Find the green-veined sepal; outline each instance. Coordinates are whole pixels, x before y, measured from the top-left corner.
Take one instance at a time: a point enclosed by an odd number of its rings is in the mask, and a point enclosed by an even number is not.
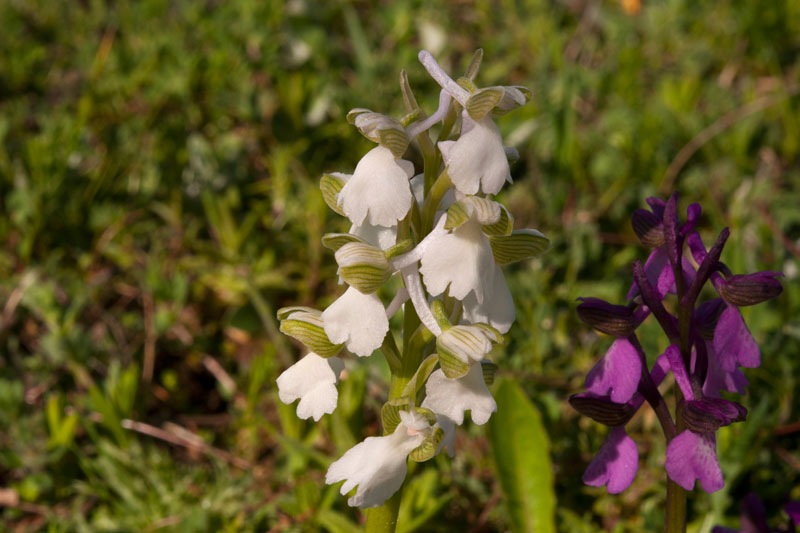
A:
[[[320,181],[320,189],[326,203],[333,211],[342,216],[346,216],[340,205],[338,203],[338,197],[346,181],[340,173],[333,173],[331,174],[324,174]]]
[[[489,87],[487,88],[479,89],[471,94],[467,102],[465,107],[470,116],[473,120],[478,121],[482,119],[493,110],[504,97],[505,91],[503,87]]]
[[[410,459],[416,462],[423,462],[431,459],[437,454],[441,446],[441,443],[444,437],[444,430],[436,425],[422,443],[409,454]]]
[[[401,158],[407,149],[410,142],[410,140],[402,124],[396,120],[383,114],[373,112],[367,109],[359,108],[350,111],[347,116],[348,122],[355,125],[364,136],[373,141],[390,150],[395,158]]]
[[[322,245],[335,252],[345,245],[351,243],[357,242],[366,244],[364,240],[355,235],[347,233],[327,233],[322,238]]]
[[[322,357],[331,357],[337,355],[344,345],[332,343],[325,332],[320,311],[306,307],[295,306],[278,309],[277,316],[280,321],[280,331],[300,341],[311,351]]]
[[[498,264],[503,265],[535,257],[540,255],[548,249],[550,244],[549,240],[539,231],[530,229],[514,230],[510,235],[502,236],[490,236],[489,239],[495,260]]]
[[[370,294],[377,291],[391,275],[391,268],[384,252],[378,248],[362,242],[351,242],[344,245],[335,252],[335,257],[339,267],[337,272],[344,281],[364,294]]]

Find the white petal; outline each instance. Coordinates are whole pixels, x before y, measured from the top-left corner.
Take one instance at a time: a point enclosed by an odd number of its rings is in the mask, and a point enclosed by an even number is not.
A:
[[[361,238],[366,242],[383,250],[387,250],[396,244],[397,236],[396,226],[388,227],[373,225],[365,222],[360,225],[353,224],[350,229],[349,233]]]
[[[325,414],[333,413],[337,403],[338,393],[335,385],[339,374],[344,368],[342,360],[337,357],[323,358],[311,351],[306,356],[283,372],[277,379],[280,401],[289,404],[300,398],[297,410],[298,417],[305,419],[313,417],[316,422]]]
[[[410,452],[422,443],[424,436],[420,433],[409,434],[408,429],[401,423],[391,435],[379,437],[369,437],[349,450],[339,459],[330,466],[326,475],[326,484],[332,484],[343,480],[345,481],[340,490],[343,496],[357,486],[356,494],[347,500],[349,505],[366,508],[380,505],[400,488],[404,480],[407,469],[407,458]]]
[[[325,310],[322,314],[325,333],[334,344],[344,343],[349,351],[359,356],[368,356],[381,345],[385,336],[389,329],[389,325],[384,306],[375,294],[364,294],[351,286],[347,291]]]
[[[443,449],[447,451],[449,457],[454,457],[455,447],[455,422],[445,415],[437,413],[437,425],[443,430],[444,434],[440,445],[439,452]]]
[[[463,300],[470,292],[474,292],[478,302],[483,303],[484,293],[493,281],[496,267],[489,242],[481,230],[481,224],[470,220],[452,232],[441,237],[431,244],[421,259],[420,270],[426,287],[431,295],[435,296],[441,294],[449,287],[451,296]]]
[[[489,116],[477,122],[470,120],[466,114],[464,121],[473,126],[451,145],[439,146],[448,169],[448,173],[454,185],[460,192],[471,195],[481,191],[488,194],[497,194],[506,181],[511,181],[510,170],[499,130]]]
[[[379,146],[370,151],[360,160],[353,174],[339,193],[338,201],[344,211],[353,224],[361,225],[366,218],[370,224],[389,227],[394,225],[408,213],[413,201],[409,180],[413,173],[413,164],[408,161],[395,159],[392,153],[386,148]]]
[[[471,323],[487,323],[502,333],[508,332],[515,319],[515,308],[513,298],[506,282],[504,274],[500,268],[496,268],[493,281],[482,303],[478,303],[477,299],[474,294],[468,294],[463,301],[464,319]]]
[[[431,374],[426,384],[426,397],[421,406],[443,415],[460,425],[464,422],[464,411],[471,410],[471,419],[477,424],[481,425],[487,422],[492,414],[498,408],[486,385],[480,363],[472,364],[468,373],[460,379],[450,379],[445,376],[442,370],[437,370]]]

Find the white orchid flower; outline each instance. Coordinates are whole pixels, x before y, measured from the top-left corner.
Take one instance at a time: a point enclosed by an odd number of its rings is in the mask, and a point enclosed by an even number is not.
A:
[[[369,437],[349,450],[329,467],[326,476],[326,483],[331,484],[345,480],[340,490],[343,496],[357,487],[356,493],[348,499],[348,505],[355,507],[367,508],[378,506],[390,497],[402,486],[407,470],[407,459],[410,453],[421,444],[432,428],[424,417],[414,412],[399,411],[401,422],[392,434],[379,437]]]

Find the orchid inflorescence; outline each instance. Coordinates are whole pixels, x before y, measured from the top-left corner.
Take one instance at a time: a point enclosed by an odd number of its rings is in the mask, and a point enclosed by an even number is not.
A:
[[[633,282],[625,305],[615,305],[596,298],[585,298],[578,306],[578,314],[585,323],[615,339],[605,355],[586,377],[586,391],[571,397],[570,402],[579,412],[611,428],[607,440],[584,473],[584,482],[593,486],[605,486],[611,494],[626,490],[635,477],[638,463],[637,445],[624,428],[645,401],[653,407],[667,440],[665,468],[669,479],[685,490],[692,490],[697,480],[704,491],[715,492],[725,485],[716,452],[716,433],[719,428],[745,419],[747,411],[739,402],[724,398],[722,393],[745,393],[748,382],[741,369],[760,366],[760,352],[741,315],[739,307],[754,305],[775,297],[782,292],[779,273],[767,271],[735,276],[720,258],[730,230],[724,229],[708,250],[696,229],[701,213],[700,205],[688,206],[686,223],[678,219],[676,194],[665,201],[648,198],[651,211],[638,209],[632,216],[633,228],[641,242],[652,250],[644,265],[637,261],[633,267]],[[670,344],[650,369],[636,330],[652,314]],[[671,412],[659,387],[670,371],[676,383],[676,409]],[[702,299],[703,289],[710,284],[716,293],[714,298]]]
[[[350,232],[325,234],[323,244],[334,252],[340,282],[349,288],[324,311],[303,307],[280,308],[281,331],[303,343],[310,352],[278,377],[279,398],[287,404],[299,399],[297,416],[317,420],[335,410],[338,397],[336,385],[345,364],[343,354],[365,357],[380,349],[393,373],[389,393],[381,413],[383,435],[365,438],[330,466],[325,481],[330,484],[343,481],[342,495],[355,490],[347,503],[364,508],[380,505],[403,485],[408,460],[427,461],[445,449],[452,457],[455,425],[461,425],[468,410],[474,423],[485,424],[497,407],[488,389],[495,367],[488,356],[515,320],[514,303],[500,266],[539,255],[549,246],[548,240],[536,230],[514,230],[512,215],[493,198],[510,179],[509,160],[516,152],[505,147],[493,118],[526,103],[531,94],[523,87],[501,86],[478,88],[474,82],[483,53],[478,50],[464,77],[454,81],[427,51],[418,54],[423,67],[441,87],[438,109],[428,117],[418,105],[404,72],[400,83],[408,114],[400,120],[365,109],[353,109],[347,119],[378,145],[363,156],[352,174],[333,173],[323,176],[320,185],[324,199],[335,212],[350,219]],[[403,156],[417,148],[424,164],[421,173]],[[399,340],[390,327],[390,317],[402,312]],[[400,286],[387,305],[377,292]],[[436,143],[431,139],[432,129],[438,130]]]

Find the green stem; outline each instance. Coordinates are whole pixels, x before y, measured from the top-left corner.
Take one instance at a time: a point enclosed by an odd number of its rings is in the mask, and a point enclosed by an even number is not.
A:
[[[665,527],[665,533],[685,533],[686,529],[687,509],[687,491],[667,476],[667,485]],[[685,425],[681,411],[681,405],[683,402],[683,395],[680,389],[675,386],[675,417],[676,427],[675,436],[685,429]],[[668,437],[667,445],[672,439]]]
[[[394,533],[397,525],[399,509],[401,499],[402,487],[380,507],[371,508],[366,511],[366,522],[365,533]]]
[[[452,183],[446,169],[440,175],[432,186],[423,203],[422,216],[422,234],[427,235],[432,230],[436,211],[443,197],[452,186]]]
[[[687,503],[686,490],[667,477],[667,484],[666,509],[665,527],[665,533],[685,533],[686,529],[686,513]]]

